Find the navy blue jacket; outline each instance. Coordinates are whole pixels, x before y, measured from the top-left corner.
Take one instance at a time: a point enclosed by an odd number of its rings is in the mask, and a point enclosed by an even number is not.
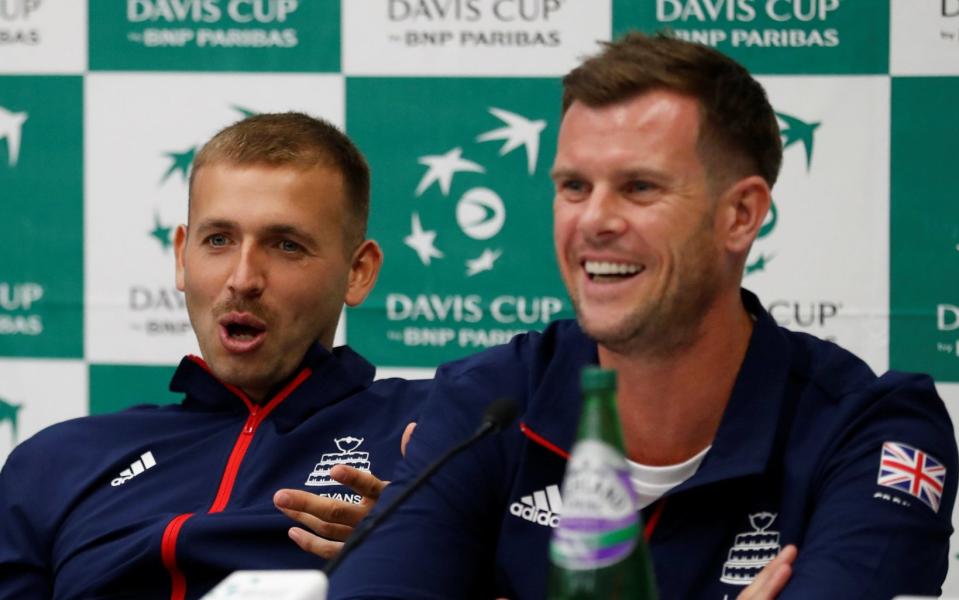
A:
[[[733,599],[780,547],[793,543],[800,548],[793,575],[780,599],[887,599],[899,593],[937,594],[947,569],[951,514],[956,492],[957,452],[951,421],[929,377],[891,372],[879,378],[860,360],[834,344],[778,327],[750,293],[743,296],[756,321],[750,344],[712,446],[695,475],[642,512],[648,527],[654,525],[650,542],[661,599]],[[540,334],[520,335],[509,344],[441,368],[397,479],[380,501],[382,507],[438,454],[471,433],[490,399],[509,395],[523,404],[522,422],[458,457],[347,560],[332,581],[331,598],[416,598],[505,597],[515,600],[545,598],[548,543],[562,506],[559,487],[579,417],[578,375],[583,365],[597,363],[596,345],[572,322],[559,322]],[[878,483],[884,444],[891,453],[918,449],[946,468],[938,501],[926,481],[919,495]],[[942,472],[927,461],[923,477],[933,479]]]
[[[78,419],[54,425],[19,445],[9,456],[0,477],[0,598],[198,598],[234,569],[320,568],[323,561],[300,550],[286,535],[292,522],[273,507],[272,496],[278,488],[298,488],[318,493],[351,495],[347,489],[330,483],[326,467],[339,461],[367,468],[382,478],[390,478],[399,456],[399,439],[425,394],[423,383],[388,380],[372,383],[374,367],[345,346],[330,353],[318,345],[310,350],[296,374],[263,406],[252,405],[239,390],[216,381],[199,357],[184,358],[174,376],[170,389],[187,395],[180,405],[136,407],[119,413]]]

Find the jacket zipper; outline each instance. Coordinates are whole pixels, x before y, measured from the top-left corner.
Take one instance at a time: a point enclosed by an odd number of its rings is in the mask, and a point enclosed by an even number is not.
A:
[[[309,377],[312,371],[306,367],[264,406],[252,403],[246,395],[236,387],[227,385],[230,390],[242,399],[250,412],[234,444],[225,468],[214,501],[206,513],[211,514],[222,512],[228,504],[241,464],[259,426],[273,410],[305,380]],[[176,564],[176,546],[178,536],[184,524],[194,513],[187,513],[176,516],[168,523],[163,535],[161,545],[161,556],[171,578],[171,600],[184,600],[186,592],[186,578]]]

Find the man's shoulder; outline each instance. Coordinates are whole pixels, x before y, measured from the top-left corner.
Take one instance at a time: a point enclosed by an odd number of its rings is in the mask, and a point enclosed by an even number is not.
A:
[[[933,379],[925,374],[891,370],[879,375],[857,356],[834,343],[801,333],[789,332],[794,354],[792,377],[795,384],[801,386],[801,397],[795,424],[803,428],[814,428],[822,440],[828,440],[829,453],[839,456],[844,455],[840,447],[856,448],[859,443],[880,444],[885,441],[900,442],[933,452],[951,466],[956,464],[956,441],[949,413],[935,386]]]
[[[418,415],[422,405],[428,397],[433,387],[433,379],[405,379],[397,377],[374,380],[370,385],[361,392],[365,399],[365,403],[377,407],[378,412],[382,413],[390,418],[415,419]]]
[[[429,401],[423,408],[423,436],[427,430],[444,439],[475,428],[489,404],[495,399],[508,398],[516,402],[521,414],[528,415],[537,403],[536,399],[544,395],[544,386],[564,387],[572,373],[578,373],[583,363],[596,361],[596,345],[584,335],[575,322],[563,320],[552,323],[541,332],[531,332],[517,335],[508,343],[444,365],[437,372],[429,396]],[[417,435],[422,435],[418,427]]]
[[[933,379],[925,374],[891,370],[879,375],[867,363],[852,352],[833,342],[804,333],[784,329],[785,335],[789,338],[794,356],[792,367],[793,376],[805,381],[833,402],[871,402],[881,398],[903,396],[939,400]]]
[[[181,410],[178,404],[167,405],[143,404],[116,412],[78,417],[50,425],[42,429],[19,444],[10,455],[49,456],[49,452],[68,451],[72,461],[85,454],[85,450],[108,444],[114,437],[130,435],[135,432],[141,424],[145,427],[155,425],[155,415]]]
[[[129,445],[130,440],[147,432],[156,430],[156,415],[180,410],[178,405],[142,405],[114,413],[79,417],[50,425],[19,443],[10,453],[3,465],[4,476],[24,481],[23,474],[44,473],[44,477],[37,480],[59,477],[66,481],[76,474],[99,469],[100,464],[111,459]]]

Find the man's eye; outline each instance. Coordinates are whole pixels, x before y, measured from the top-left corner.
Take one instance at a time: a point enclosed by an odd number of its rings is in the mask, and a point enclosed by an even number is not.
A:
[[[302,246],[299,244],[290,240],[283,240],[279,242],[279,247],[282,251],[287,252],[298,252],[302,250]]]
[[[561,191],[564,191],[577,194],[582,193],[586,190],[586,185],[583,181],[577,180],[566,180],[561,182],[559,186]]]
[[[648,182],[642,181],[636,180],[638,181],[630,181],[626,186],[626,190],[630,193],[639,193],[651,190],[654,186]]]
[[[206,237],[206,244],[212,247],[222,247],[227,245],[229,240],[225,235],[221,234],[214,234]]]

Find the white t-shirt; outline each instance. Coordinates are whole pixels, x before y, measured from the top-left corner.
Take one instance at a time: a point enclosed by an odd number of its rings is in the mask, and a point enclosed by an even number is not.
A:
[[[671,489],[679,485],[691,477],[697,470],[711,446],[708,446],[703,450],[684,462],[672,465],[662,466],[648,466],[627,460],[630,472],[630,479],[639,497],[639,508],[642,509],[656,501]]]

